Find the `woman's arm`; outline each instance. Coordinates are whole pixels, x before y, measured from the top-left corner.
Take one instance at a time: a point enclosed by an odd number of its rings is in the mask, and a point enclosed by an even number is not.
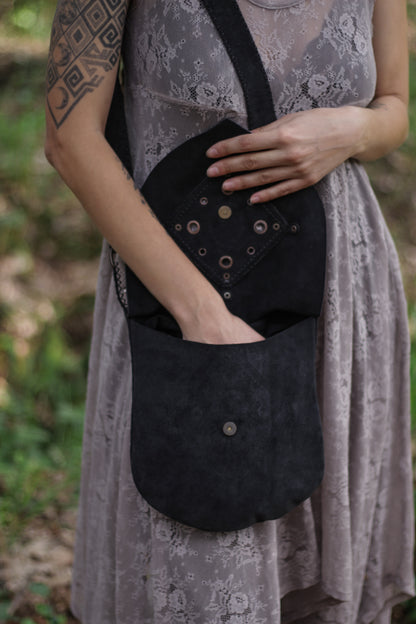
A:
[[[104,137],[105,126],[116,78],[128,2],[124,0],[108,3],[98,1],[79,10],[80,3],[69,0],[60,0],[53,23],[49,56],[46,113],[47,131],[45,149],[46,156],[78,198],[104,236],[152,293],[175,317],[181,328],[184,338],[205,342],[249,342],[261,340],[261,336],[242,320],[230,314],[217,291],[180,249],[159,222]],[[109,12],[108,5],[115,7]]]
[[[401,145],[408,135],[408,105],[409,93],[408,82],[409,78],[407,32],[406,0],[397,0],[393,2],[386,0],[376,0],[373,17],[374,33],[373,42],[377,71],[377,79],[375,97],[373,101],[365,111],[367,116],[363,138],[363,145],[353,156],[363,161],[375,160]]]
[[[251,201],[255,203],[266,201],[294,192],[317,182],[341,163],[352,157],[363,161],[376,159],[399,146],[408,134],[408,58],[406,0],[376,0],[373,19],[374,29],[373,41],[377,71],[377,78],[375,98],[368,108],[349,106],[325,109],[316,109],[287,115],[277,121],[257,129],[248,135],[242,135],[213,145],[206,155],[218,159],[208,170],[208,174],[213,176],[245,171],[254,172],[231,177],[224,184],[225,189],[235,190],[276,183],[252,196]]]

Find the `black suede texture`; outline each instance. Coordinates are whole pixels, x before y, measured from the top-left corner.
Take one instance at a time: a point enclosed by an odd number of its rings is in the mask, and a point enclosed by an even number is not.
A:
[[[145,499],[156,509],[182,523],[208,531],[229,531],[244,528],[256,522],[278,518],[308,497],[319,484],[323,475],[322,437],[316,399],[314,376],[315,320],[311,317],[262,342],[225,345],[213,345],[182,340],[144,326],[131,319],[129,325],[133,364],[133,413],[131,439],[131,462],[135,484]],[[226,435],[222,429],[228,421],[237,426],[234,435]]]
[[[217,345],[185,341],[176,320],[149,292],[130,269],[126,267],[127,313],[132,359],[131,467],[136,486],[151,506],[180,522],[207,531],[235,531],[257,522],[278,518],[310,496],[322,480],[324,467],[322,434],[315,385],[316,320],[321,310],[325,275],[326,241],[324,208],[315,188],[311,187],[269,203],[252,206],[247,201],[256,188],[227,195],[221,192],[222,178],[208,178],[205,171],[212,162],[204,152],[217,141],[248,132],[232,120],[225,119],[209,130],[183,143],[158,163],[141,188],[144,196],[170,235],[223,296],[228,308],[267,338],[265,342]],[[249,129],[275,120],[272,96],[262,62],[236,0],[203,0],[239,76],[246,102]],[[117,84],[106,130],[107,139],[132,174],[122,95]]]
[[[231,120],[224,120],[206,132],[183,143],[164,158],[154,169],[145,182],[142,191],[161,222],[182,249],[187,254],[221,294],[229,293],[226,303],[230,310],[267,336],[288,326],[302,317],[320,315],[325,275],[325,216],[322,203],[315,189],[311,187],[277,200],[256,206],[247,204],[253,188],[226,195],[221,191],[222,178],[208,178],[205,172],[210,163],[204,152],[218,140],[248,132]],[[176,321],[129,270],[128,280],[129,315],[152,327],[180,337],[180,331]],[[231,256],[233,263],[230,268],[221,268],[219,261],[223,256]],[[255,233],[254,226],[259,220],[266,222],[267,230],[262,234]],[[233,214],[224,220],[218,212],[222,205],[229,207]],[[197,234],[190,233],[186,225],[196,221],[200,228]],[[204,256],[199,255],[199,249],[207,250]]]

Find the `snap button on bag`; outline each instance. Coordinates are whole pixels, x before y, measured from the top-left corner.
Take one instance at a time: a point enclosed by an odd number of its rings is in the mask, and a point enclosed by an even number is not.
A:
[[[234,436],[237,431],[237,427],[235,423],[233,422],[226,422],[223,427],[223,432],[228,436]]]

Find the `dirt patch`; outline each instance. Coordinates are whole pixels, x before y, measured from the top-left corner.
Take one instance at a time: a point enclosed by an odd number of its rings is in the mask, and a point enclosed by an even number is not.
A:
[[[75,534],[76,510],[68,510],[59,515],[51,508],[29,526],[25,530],[19,541],[13,544],[6,554],[0,555],[0,585],[4,595],[9,596],[8,617],[4,624],[15,621],[13,618],[29,617],[40,624],[47,621],[37,612],[37,605],[47,603],[57,615],[65,615],[67,624],[75,624],[79,621],[73,618],[69,608],[71,579]],[[36,586],[48,589],[47,600],[32,590]]]

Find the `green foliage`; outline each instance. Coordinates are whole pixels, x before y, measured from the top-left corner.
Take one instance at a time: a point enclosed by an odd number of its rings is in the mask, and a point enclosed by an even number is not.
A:
[[[0,372],[7,373],[7,386],[3,387],[0,405],[0,438],[2,442],[0,449],[0,485],[3,495],[0,502],[0,526],[13,537],[29,519],[39,515],[48,505],[62,506],[73,500],[79,475],[80,455],[85,392],[86,354],[78,355],[70,348],[59,319],[53,324],[45,324],[41,331],[25,347],[24,353],[18,354],[18,341],[10,335],[0,335]]]
[[[102,241],[82,209],[44,158],[44,100],[46,57],[37,55],[22,57],[11,53],[0,67],[0,256],[21,267],[10,282],[17,291],[17,299],[3,300],[4,279],[0,288],[0,534],[12,539],[22,531],[26,523],[52,505],[58,509],[74,502],[79,479],[86,374],[92,310],[92,295],[75,295],[64,303],[58,297],[42,295],[44,301],[50,300],[48,315],[38,313],[39,296],[32,297],[32,278],[41,279],[40,266],[46,275],[51,269],[58,274],[75,261],[81,263],[97,256]],[[47,38],[56,0],[15,0],[12,10],[5,14],[0,31],[6,28],[8,34]],[[25,328],[29,324],[29,336]]]
[[[43,39],[49,36],[53,15],[57,4],[57,0],[14,0],[9,11],[6,12],[5,25],[7,32],[16,35],[29,35],[35,38]]]
[[[7,624],[39,624],[40,620],[44,624],[67,624],[67,617],[62,614],[58,614],[51,603],[51,591],[49,587],[42,583],[32,583],[28,589],[28,593],[33,603],[33,618],[29,617],[9,616],[9,609],[11,602],[11,596],[6,592],[0,590],[0,622]],[[36,616],[41,616],[41,620]]]

